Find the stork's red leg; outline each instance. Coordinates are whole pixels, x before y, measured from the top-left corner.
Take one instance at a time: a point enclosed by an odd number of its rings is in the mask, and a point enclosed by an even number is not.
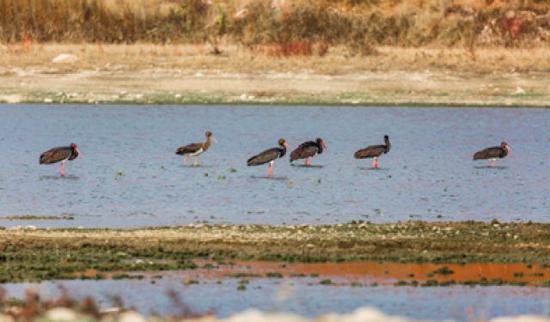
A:
[[[495,167],[496,165],[496,159],[492,158],[494,159],[491,159],[491,167]]]
[[[373,168],[376,169],[378,168],[378,164],[376,156],[374,159],[373,157]]]
[[[65,174],[64,169],[64,162],[66,161],[62,161],[61,164],[60,170],[60,174],[63,178]]]
[[[273,164],[274,163],[270,162],[268,168],[268,177],[271,178],[272,178],[273,174]]]

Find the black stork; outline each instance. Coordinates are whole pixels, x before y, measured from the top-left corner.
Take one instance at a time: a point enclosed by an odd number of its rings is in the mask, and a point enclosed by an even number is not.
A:
[[[72,143],[71,142],[70,146],[58,147],[53,148],[45,152],[40,155],[39,164],[51,164],[61,162],[60,174],[63,178],[64,174],[64,164],[67,160],[71,161],[77,158],[81,154],[76,144]]]
[[[491,147],[481,150],[477,152],[473,155],[473,160],[482,160],[491,159],[491,167],[495,167],[496,163],[496,158],[504,158],[508,155],[510,151],[510,147],[507,143],[503,141],[499,146]]]
[[[384,143],[386,144],[380,145],[373,145],[363,149],[358,150],[354,153],[354,157],[357,159],[373,158],[373,163],[372,167],[377,170],[378,164],[377,159],[383,154],[387,154],[390,150],[391,146],[388,135],[384,135]]]
[[[318,138],[314,141],[308,141],[300,144],[297,148],[291,152],[290,157],[290,161],[291,163],[296,160],[301,159],[305,159],[304,166],[311,166],[311,158],[317,154],[321,154],[324,150],[328,150],[322,138]]]
[[[183,160],[183,164],[186,165],[189,155],[194,156],[194,160],[193,165],[198,167],[200,153],[201,154],[207,151],[212,143],[212,140],[215,140],[213,136],[211,131],[205,131],[205,141],[201,143],[194,143],[179,147],[175,153],[179,155],[183,155],[184,156]]]
[[[264,151],[252,157],[247,160],[247,166],[256,166],[264,164],[269,163],[268,170],[268,177],[271,178],[273,174],[273,164],[276,159],[284,157],[286,153],[287,148],[291,148],[289,146],[283,138],[278,140],[279,147],[275,147]]]

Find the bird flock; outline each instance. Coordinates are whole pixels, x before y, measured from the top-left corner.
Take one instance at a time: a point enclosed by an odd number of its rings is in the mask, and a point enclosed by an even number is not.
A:
[[[39,164],[52,164],[61,162],[60,173],[62,177],[65,175],[64,165],[66,161],[72,161],[82,154],[75,143],[71,143],[69,146],[57,147],[51,149],[41,154],[39,160]],[[263,151],[251,157],[247,161],[247,166],[256,166],[268,164],[268,178],[273,177],[273,165],[276,160],[284,157],[287,151],[290,147],[284,138],[278,139],[278,147],[271,148]],[[313,141],[307,141],[301,144],[290,153],[290,162],[304,159],[304,166],[308,167],[312,166],[311,160],[315,155],[319,154],[328,149],[321,137]],[[205,131],[205,142],[194,143],[179,147],[175,153],[183,156],[183,164],[186,166],[190,156],[194,157],[193,165],[198,167],[200,155],[206,152],[212,144],[216,141],[211,131]],[[378,158],[384,154],[390,153],[391,145],[389,135],[384,135],[384,144],[378,145],[370,145],[365,148],[357,150],[354,154],[354,158],[359,159],[372,159],[372,169],[378,169]],[[490,160],[491,167],[495,167],[497,158],[504,158],[510,153],[510,146],[504,141],[498,146],[490,147],[476,152],[473,156],[473,160]]]

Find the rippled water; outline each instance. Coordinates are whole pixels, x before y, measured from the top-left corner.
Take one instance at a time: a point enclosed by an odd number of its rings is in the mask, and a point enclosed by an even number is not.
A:
[[[241,223],[331,223],[365,220],[380,222],[414,219],[435,220],[485,220],[550,222],[550,110],[536,109],[292,107],[250,106],[138,106],[0,105],[0,146],[4,159],[0,166],[0,216],[21,215],[72,215],[75,220],[45,221],[0,221],[0,226],[31,224],[42,226],[120,227],[183,224],[199,221]],[[275,180],[265,179],[266,167],[245,167],[247,157],[275,145],[278,138],[283,136],[293,147],[318,136],[324,137],[329,150],[312,161],[323,168],[290,167],[287,158],[276,163],[274,168]],[[66,164],[67,178],[58,178],[58,166],[38,166],[38,155],[50,147],[76,142],[85,156]],[[173,154],[177,146],[202,140],[206,129],[213,131],[219,142],[202,156],[203,166],[198,168],[182,167],[180,156]],[[370,160],[353,160],[353,151],[370,144],[381,144],[383,134],[389,134],[393,150],[379,161],[381,170],[370,170]],[[498,168],[486,168],[487,162],[472,162],[472,154],[482,148],[499,144],[504,139],[511,145],[511,153],[506,159],[497,161]]]
[[[123,281],[117,280],[45,282],[38,284],[4,284],[10,296],[22,298],[26,288],[36,289],[45,298],[60,296],[59,285],[63,285],[71,295],[79,299],[92,294],[98,300],[103,308],[113,306],[112,295],[119,295],[126,306],[135,308],[146,315],[155,312],[162,315],[179,313],[178,309],[167,295],[168,290],[176,291],[182,301],[195,312],[211,312],[218,316],[223,317],[251,308],[269,311],[293,312],[309,316],[316,316],[332,312],[345,313],[364,306],[374,307],[388,314],[417,319],[469,321],[486,320],[495,317],[528,314],[546,316],[550,315],[550,288],[506,286],[491,286],[415,287],[371,286],[363,287],[320,285],[317,278],[271,279],[251,280],[244,291],[237,290],[239,279],[225,280],[219,284],[214,280],[203,281],[199,284],[184,285],[181,278],[174,276],[161,279],[146,278],[142,280]]]

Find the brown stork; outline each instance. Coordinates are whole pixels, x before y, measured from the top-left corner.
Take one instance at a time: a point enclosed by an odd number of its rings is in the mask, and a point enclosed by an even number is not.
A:
[[[278,140],[279,147],[275,147],[264,151],[252,157],[247,160],[247,166],[256,166],[264,164],[269,163],[268,170],[268,177],[271,178],[273,174],[273,164],[276,159],[284,157],[286,153],[287,148],[291,148],[289,146],[283,138]]]
[[[41,154],[39,160],[39,164],[51,164],[61,162],[60,174],[63,178],[64,174],[64,164],[67,160],[71,161],[77,158],[81,154],[76,144],[72,143],[71,142],[70,146],[58,147],[53,148]]]
[[[301,159],[305,159],[304,166],[311,166],[311,158],[317,154],[321,154],[324,150],[328,150],[322,138],[318,138],[314,141],[308,141],[301,144],[294,150],[290,153],[290,161],[291,163],[296,160]]]
[[[482,160],[491,159],[491,167],[495,167],[496,163],[496,158],[504,158],[508,155],[510,151],[510,147],[507,143],[503,141],[499,146],[491,147],[481,150],[477,152],[473,155],[473,160]]]
[[[377,170],[378,164],[377,159],[383,154],[387,154],[390,150],[391,146],[388,135],[384,135],[384,143],[386,144],[380,145],[376,145],[368,146],[367,148],[361,149],[355,152],[354,157],[357,159],[373,158],[373,163],[372,167]]]
[[[194,156],[194,160],[193,165],[198,167],[199,161],[199,155],[207,151],[209,147],[212,143],[212,140],[215,140],[213,136],[211,131],[205,131],[205,141],[201,143],[194,143],[179,147],[175,153],[179,155],[183,155],[184,156],[183,160],[183,164],[186,165],[189,155]]]

